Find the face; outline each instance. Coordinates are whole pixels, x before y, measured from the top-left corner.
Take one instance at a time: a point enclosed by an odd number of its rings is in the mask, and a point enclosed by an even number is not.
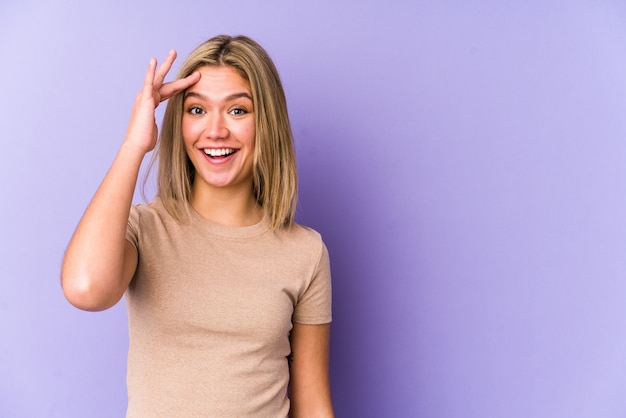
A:
[[[199,69],[201,76],[200,80],[185,92],[182,122],[182,132],[187,154],[195,168],[195,175],[193,189],[203,188],[208,191],[215,189],[236,189],[247,188],[252,195],[253,166],[255,139],[255,121],[251,90],[249,84],[234,68],[225,66],[204,66]]]

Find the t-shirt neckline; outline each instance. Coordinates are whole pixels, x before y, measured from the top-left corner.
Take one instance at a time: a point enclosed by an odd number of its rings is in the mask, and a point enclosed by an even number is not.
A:
[[[264,215],[260,221],[252,225],[246,226],[229,226],[220,224],[209,220],[205,218],[199,213],[190,204],[188,205],[191,216],[192,224],[200,227],[205,231],[214,235],[235,239],[248,238],[260,235],[267,231],[269,228],[269,223],[267,217]]]

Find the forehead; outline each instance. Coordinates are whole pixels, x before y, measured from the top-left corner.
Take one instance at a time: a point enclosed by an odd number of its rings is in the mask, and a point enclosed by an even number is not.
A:
[[[237,93],[247,93],[251,95],[250,83],[243,77],[237,69],[229,66],[202,66],[197,69],[201,76],[199,81],[195,84],[187,89],[187,93],[196,93],[211,97],[218,98],[222,96],[228,96]]]

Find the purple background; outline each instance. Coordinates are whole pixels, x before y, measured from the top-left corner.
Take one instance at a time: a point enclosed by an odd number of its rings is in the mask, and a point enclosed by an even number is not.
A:
[[[59,284],[59,267],[66,242],[122,141],[132,101],[151,55],[162,59],[171,47],[184,56],[201,41],[217,33],[250,34],[268,49],[283,76],[296,137],[301,189],[299,220],[321,231],[331,252],[334,281],[334,313],[331,374],[334,401],[338,417],[626,417],[626,4],[622,1],[346,1],[342,2],[240,1],[233,2],[117,1],[23,1],[0,2],[0,177],[2,181],[0,276],[0,417],[120,417],[125,411],[126,314],[123,302],[101,314],[80,312],[64,301]]]

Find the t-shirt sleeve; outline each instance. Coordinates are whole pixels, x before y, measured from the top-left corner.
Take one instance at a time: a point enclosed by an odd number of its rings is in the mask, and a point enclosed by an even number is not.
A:
[[[135,205],[131,206],[125,237],[130,243],[138,250],[138,242],[139,220],[139,212],[136,206]]]
[[[295,323],[306,324],[324,324],[332,322],[332,293],[330,263],[327,247],[322,242],[320,255],[310,283],[299,299],[294,311],[293,320]]]

